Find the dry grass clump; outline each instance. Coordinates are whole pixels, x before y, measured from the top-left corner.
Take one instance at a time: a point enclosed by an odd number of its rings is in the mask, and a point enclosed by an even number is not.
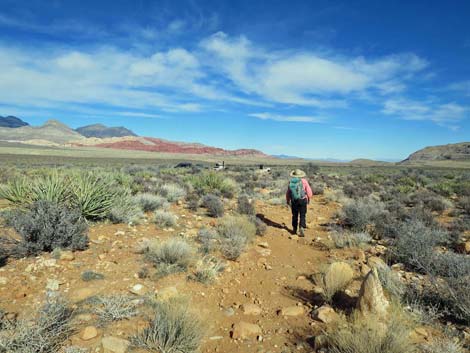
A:
[[[322,293],[324,300],[330,303],[336,293],[345,289],[352,281],[354,276],[354,272],[350,265],[346,263],[342,262],[336,262],[331,264],[323,271],[313,276],[316,285],[322,289]]]
[[[212,217],[222,217],[224,214],[224,205],[222,200],[217,196],[212,194],[208,194],[203,197],[201,202],[202,206],[206,208],[207,210],[208,215]]]
[[[175,202],[182,199],[185,196],[186,192],[184,188],[176,184],[165,184],[160,187],[160,193],[170,202]]]
[[[144,212],[148,212],[157,210],[158,209],[166,209],[169,207],[169,203],[167,201],[164,197],[159,195],[155,195],[151,193],[141,193],[134,196],[134,200],[138,203]]]
[[[225,257],[230,260],[234,260],[238,258],[245,249],[247,244],[256,236],[256,227],[246,216],[226,216],[220,220],[217,228],[221,241],[220,249]]]
[[[196,263],[196,267],[194,273],[190,278],[196,281],[206,284],[213,283],[216,279],[219,273],[223,272],[225,268],[224,263],[215,257],[211,256],[206,256],[200,260]]]
[[[167,302],[151,302],[152,311],[147,328],[135,336],[131,339],[134,347],[142,348],[153,352],[166,353],[174,353],[178,352],[191,353],[198,351],[203,334],[203,324],[199,317],[189,309],[187,304],[176,301],[171,301]]]
[[[152,263],[157,268],[157,277],[163,277],[172,273],[185,272],[193,261],[194,257],[194,250],[187,242],[177,239],[171,239],[162,243],[150,243],[145,255],[146,260]]]
[[[328,327],[326,334],[330,353],[418,353],[416,345],[412,343],[409,336],[412,323],[399,306],[391,308],[387,320],[371,315],[365,317],[357,312],[353,312],[349,318],[342,317],[335,325]]]
[[[7,322],[0,332],[0,352],[11,353],[54,353],[58,352],[62,344],[74,331],[71,323],[72,313],[67,304],[61,297],[50,297],[34,319],[30,320],[21,320],[13,322]]]
[[[176,225],[177,223],[177,216],[170,212],[162,210],[156,210],[154,214],[154,222],[160,227],[171,227]]]
[[[122,320],[130,318],[138,314],[137,305],[134,298],[127,296],[118,294],[118,295],[103,296],[99,296],[93,297],[86,302],[93,305],[92,310],[99,318],[100,324],[103,325],[109,322]]]
[[[372,237],[368,233],[364,232],[355,233],[347,232],[331,232],[331,238],[337,248],[343,248],[362,247],[368,244],[372,241]]]
[[[448,339],[444,339],[436,339],[429,343],[424,344],[420,346],[421,353],[465,353],[464,348],[460,344],[455,342]]]

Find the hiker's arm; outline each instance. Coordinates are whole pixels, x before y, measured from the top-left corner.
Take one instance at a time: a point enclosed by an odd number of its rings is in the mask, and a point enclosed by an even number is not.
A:
[[[312,198],[313,194],[312,190],[307,180],[303,179],[304,183],[304,187],[309,201]]]
[[[287,188],[286,197],[286,203],[289,204],[290,204],[291,198],[291,191],[289,187]]]

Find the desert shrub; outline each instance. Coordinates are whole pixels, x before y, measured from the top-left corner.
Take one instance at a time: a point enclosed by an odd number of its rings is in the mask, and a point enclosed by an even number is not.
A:
[[[244,216],[227,216],[222,218],[218,225],[217,230],[221,240],[221,251],[227,259],[234,260],[238,258],[244,250],[249,241],[256,235],[256,226]]]
[[[355,199],[367,197],[373,192],[373,190],[371,186],[367,184],[363,184],[357,183],[355,184],[348,184],[343,187],[343,191],[346,196],[350,198]]]
[[[352,201],[343,206],[343,208],[339,215],[341,222],[347,226],[356,231],[365,231],[368,225],[373,224],[374,220],[381,216],[384,212],[384,204],[368,199],[361,199]]]
[[[245,215],[249,215],[250,216],[255,214],[255,209],[253,204],[250,200],[247,195],[242,195],[238,197],[237,204],[237,209],[238,213]]]
[[[197,240],[201,243],[200,250],[202,253],[207,254],[211,252],[216,249],[219,236],[215,230],[213,229],[201,228],[198,232]]]
[[[73,192],[73,204],[80,210],[82,215],[88,219],[103,219],[107,217],[117,198],[123,194],[123,190],[117,186],[115,182],[108,176],[104,174],[103,175],[92,173],[76,173],[71,179],[71,183],[70,187]]]
[[[432,264],[434,257],[434,247],[440,243],[445,241],[447,237],[446,233],[442,230],[437,228],[430,228],[426,226],[419,220],[411,220],[401,224],[399,228],[398,235],[393,244],[391,251],[392,258],[398,262],[405,264],[408,268],[420,271],[425,272],[432,268]]]
[[[199,206],[200,197],[195,193],[190,193],[192,194],[188,194],[186,198],[187,202],[187,208],[192,211],[196,212],[198,210]]]
[[[177,223],[177,219],[176,215],[168,211],[160,210],[158,210],[154,212],[154,217],[153,221],[160,227],[171,227],[176,225]]]
[[[264,221],[263,221],[259,218],[254,216],[250,218],[253,222],[256,228],[256,235],[261,236],[265,235],[265,234],[267,230],[267,226]]]
[[[179,352],[192,353],[198,351],[201,340],[203,336],[203,326],[202,322],[186,305],[173,301],[168,302],[156,302],[152,303],[152,313],[147,327],[141,332],[131,339],[133,346],[154,352],[169,353]]]
[[[166,199],[163,197],[159,195],[155,195],[150,193],[142,193],[134,196],[134,198],[140,206],[144,212],[147,212],[154,211],[157,209],[167,209],[169,205]]]
[[[388,320],[384,322],[378,317],[371,315],[366,318],[355,311],[349,318],[343,318],[338,322],[327,329],[326,333],[329,352],[334,353],[417,353],[415,345],[411,341],[409,335],[410,335],[411,325],[410,321],[400,309],[396,309],[390,311]]]
[[[360,247],[366,244],[369,244],[372,240],[371,236],[365,232],[356,233],[336,231],[337,232],[332,232],[330,236],[334,243],[337,248]]]
[[[419,348],[422,353],[464,353],[465,351],[463,347],[458,343],[446,338],[435,338],[432,342],[421,344]]]
[[[466,196],[464,197],[463,197],[459,200],[458,205],[467,215],[470,215],[470,196]]]
[[[101,325],[114,321],[117,321],[130,318],[138,314],[137,305],[135,301],[135,298],[123,295],[112,295],[108,296],[96,296],[89,299],[87,303],[92,305],[92,312],[98,316]]]
[[[312,191],[313,195],[323,195],[324,193],[325,186],[323,184],[319,183],[312,183],[311,186]]]
[[[222,174],[211,171],[212,172],[205,172],[198,175],[191,176],[188,180],[194,188],[196,192],[200,195],[211,194],[220,194],[227,197],[232,197],[235,191],[236,187],[235,182],[223,176]]]
[[[384,212],[380,217],[376,217],[374,221],[374,225],[373,234],[376,239],[391,238],[396,238],[398,235],[400,223],[390,212]]]
[[[116,199],[112,207],[110,208],[108,217],[111,222],[116,223],[131,223],[136,224],[140,222],[144,215],[143,214],[140,206],[136,200],[128,196],[123,196]]]
[[[325,198],[329,201],[332,202],[337,202],[344,205],[350,201],[350,199],[346,197],[342,190],[325,190],[324,193]]]
[[[222,200],[217,196],[212,194],[208,194],[203,197],[201,203],[203,207],[207,209],[207,212],[209,216],[214,217],[222,217],[224,213],[224,206]]]
[[[171,239],[161,243],[150,243],[145,255],[146,260],[153,264],[157,270],[157,277],[162,277],[174,273],[181,272],[185,272],[193,261],[194,256],[194,252],[191,246],[185,241],[177,239]]]
[[[327,268],[313,276],[315,284],[322,289],[322,295],[325,300],[326,301],[331,303],[335,294],[343,290],[353,281],[354,273],[350,265],[346,263],[342,262],[337,262],[330,264]]]
[[[81,277],[82,280],[85,281],[101,280],[104,279],[104,275],[100,273],[99,273],[89,270],[82,272]]]
[[[64,349],[64,353],[87,353],[90,351],[86,348],[75,346],[69,346]]]
[[[18,244],[16,251],[23,256],[35,255],[43,251],[49,252],[56,248],[76,250],[82,250],[86,248],[88,243],[87,228],[86,222],[82,219],[79,211],[74,209],[68,209],[65,206],[46,201],[37,201],[25,210],[18,210],[11,215],[8,221],[21,236],[21,240]]]
[[[215,257],[211,256],[206,256],[200,260],[196,263],[196,267],[194,273],[190,278],[196,281],[206,284],[213,283],[216,279],[219,273],[223,271],[225,267],[224,263],[219,260]]]
[[[313,163],[310,162],[305,165],[302,166],[302,168],[308,176],[312,176],[320,172],[320,167],[317,165]]]
[[[404,284],[401,280],[397,273],[392,270],[388,265],[384,264],[380,264],[376,266],[378,277],[384,289],[392,296],[400,300],[403,296],[406,289]]]
[[[44,305],[32,320],[18,320],[14,322],[8,322],[5,331],[8,334],[0,333],[0,352],[11,353],[54,353],[59,351],[62,344],[74,331],[71,323],[72,313],[67,304],[61,297],[49,297]]]
[[[286,200],[285,197],[281,196],[277,197],[274,197],[269,199],[268,202],[269,204],[274,205],[281,205],[286,204]]]
[[[168,183],[170,184],[165,184],[160,187],[160,193],[170,202],[174,202],[182,199],[186,194],[186,192],[184,188],[176,184]]]

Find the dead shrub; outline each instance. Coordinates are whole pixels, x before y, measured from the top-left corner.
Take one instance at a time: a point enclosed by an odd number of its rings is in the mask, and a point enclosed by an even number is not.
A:
[[[352,281],[354,276],[354,272],[349,264],[342,262],[336,262],[331,264],[323,271],[313,276],[316,285],[322,289],[322,295],[325,301],[331,303],[333,298],[336,293],[345,289]]]

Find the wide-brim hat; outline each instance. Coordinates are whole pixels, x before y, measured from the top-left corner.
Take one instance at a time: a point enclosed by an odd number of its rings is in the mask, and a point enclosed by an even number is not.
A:
[[[290,176],[293,177],[295,177],[302,178],[306,176],[306,173],[303,171],[299,169],[295,169],[290,172]]]

